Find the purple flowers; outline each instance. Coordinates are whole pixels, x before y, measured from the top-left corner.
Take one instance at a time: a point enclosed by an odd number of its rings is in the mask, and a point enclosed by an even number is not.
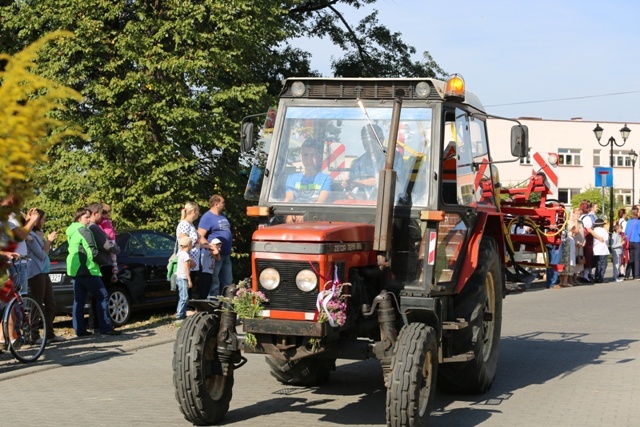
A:
[[[231,305],[234,312],[242,319],[251,319],[257,317],[263,308],[263,303],[269,301],[261,291],[254,291],[249,287],[250,285],[245,281],[240,281],[237,286],[237,289],[232,299],[225,297],[218,297],[222,300]]]
[[[342,293],[344,286],[349,286],[349,283],[340,284],[335,282],[331,284],[331,288],[321,291],[318,295],[316,307],[318,311],[318,322],[328,322],[332,327],[343,326],[346,322],[347,317],[346,313],[347,309],[346,299],[348,295]],[[331,282],[328,282],[324,287],[328,286]]]

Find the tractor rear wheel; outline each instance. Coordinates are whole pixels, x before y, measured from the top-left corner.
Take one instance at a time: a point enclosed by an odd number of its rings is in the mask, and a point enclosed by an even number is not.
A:
[[[442,392],[458,394],[477,394],[487,392],[495,376],[499,354],[499,346],[502,317],[503,283],[504,278],[495,241],[485,237],[481,242],[477,268],[461,292],[453,301],[453,318],[463,318],[469,322],[469,327],[453,332],[452,341],[452,350],[455,355],[473,352],[474,359],[466,362],[448,363],[441,364],[439,369],[438,386]]]
[[[329,379],[331,371],[335,370],[335,359],[325,359],[313,357],[290,361],[284,361],[271,356],[266,356],[266,361],[270,368],[271,375],[277,379],[281,384],[300,386],[317,386],[326,383]]]
[[[199,312],[187,318],[178,331],[174,347],[173,370],[173,380],[176,391],[176,398],[186,420],[196,425],[208,425],[218,423],[228,411],[234,382],[233,371],[233,365],[229,366],[228,375],[223,375],[223,366],[218,357],[217,348],[217,338],[220,322],[218,315],[203,312]]]
[[[438,350],[436,333],[433,328],[421,323],[411,323],[402,328],[395,346],[392,360],[386,399],[387,413],[387,425],[392,427],[409,426],[413,427],[426,426],[430,411],[430,407],[435,393],[438,362]]]

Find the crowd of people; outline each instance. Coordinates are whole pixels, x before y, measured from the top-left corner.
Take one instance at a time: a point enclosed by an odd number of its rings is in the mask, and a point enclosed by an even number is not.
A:
[[[109,217],[110,206],[100,203],[93,203],[77,210],[74,215],[73,222],[65,231],[68,240],[67,275],[73,279],[74,287],[74,302],[72,314],[72,325],[77,336],[84,336],[92,334],[85,327],[85,306],[87,295],[91,294],[96,302],[98,333],[106,335],[117,335],[121,333],[113,328],[107,309],[108,295],[104,281],[107,277],[110,281],[117,272],[117,254],[119,249],[116,243],[112,224]],[[15,251],[0,254],[6,258],[12,260],[9,269],[15,287],[24,295],[28,295],[42,306],[46,322],[46,342],[56,342],[64,339],[56,334],[53,326],[56,307],[52,284],[49,275],[51,265],[49,253],[58,235],[58,231],[52,231],[45,235],[46,213],[40,208],[31,208],[23,217],[16,213],[23,202],[19,196],[11,195],[2,200],[2,206],[11,212],[3,226],[3,240],[16,242]],[[6,227],[9,233],[4,233]]]
[[[640,222],[638,218],[638,206],[633,206],[628,214],[625,208],[620,209],[611,233],[607,231],[608,225],[605,219],[598,217],[598,204],[583,200],[577,209],[574,209],[562,232],[562,244],[556,247],[548,246],[549,264],[562,264],[563,268],[559,271],[553,267],[548,268],[546,274],[546,286],[551,289],[559,289],[582,284],[612,282],[618,282],[628,279],[640,279]],[[612,264],[612,277],[605,277],[609,256]]]
[[[176,321],[182,321],[187,315],[187,307],[191,289],[197,284],[197,295],[190,295],[202,299],[214,299],[223,294],[225,288],[233,283],[231,258],[232,248],[232,232],[230,222],[224,214],[225,200],[222,196],[217,194],[210,197],[209,202],[209,210],[203,214],[198,223],[197,229],[194,223],[199,217],[199,206],[193,202],[187,202],[182,210],[181,219],[176,228],[176,244],[178,260],[176,282],[179,298],[176,314]]]
[[[74,280],[74,300],[72,312],[72,323],[76,336],[81,337],[93,334],[87,327],[85,316],[85,305],[88,295],[92,297],[92,312],[97,333],[105,335],[119,335],[120,331],[113,327],[108,311],[108,297],[107,284],[118,280],[118,268],[117,255],[120,249],[117,244],[114,227],[110,218],[111,208],[107,203],[92,203],[75,211],[72,222],[65,230],[69,250],[67,258],[67,275]],[[224,214],[225,200],[221,195],[212,195],[209,201],[209,209],[200,219],[197,228],[194,224],[199,218],[199,206],[193,202],[187,202],[181,212],[181,218],[176,228],[176,250],[179,261],[176,280],[179,299],[175,318],[179,320],[186,318],[189,297],[204,299],[218,297],[233,280],[231,262],[232,236],[230,223]],[[3,240],[14,239],[17,243],[15,250],[1,252],[0,256],[12,260],[9,268],[14,284],[24,295],[28,294],[42,306],[47,322],[47,342],[55,342],[64,339],[54,333],[53,324],[56,308],[52,282],[49,277],[50,267],[49,253],[58,235],[57,230],[45,234],[46,214],[42,209],[33,208],[23,215],[16,214],[23,201],[17,196],[10,196],[2,200],[2,206],[12,212],[3,226],[10,230],[10,236],[3,236]],[[198,293],[190,296],[190,290],[197,284]],[[5,339],[0,334],[0,342]]]

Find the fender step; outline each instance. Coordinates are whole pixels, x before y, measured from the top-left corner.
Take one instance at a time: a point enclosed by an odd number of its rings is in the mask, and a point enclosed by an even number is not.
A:
[[[469,352],[442,359],[441,363],[450,363],[461,362],[465,362],[473,360],[475,357],[473,350]]]
[[[468,321],[462,318],[460,318],[453,321],[446,321],[442,323],[442,329],[445,330],[458,330],[463,329],[468,327],[469,325]]]

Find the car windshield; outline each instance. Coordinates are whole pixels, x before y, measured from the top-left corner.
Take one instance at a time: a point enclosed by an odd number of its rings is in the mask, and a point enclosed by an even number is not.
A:
[[[282,130],[279,135],[279,143],[274,145],[273,150],[277,150],[272,167],[268,201],[278,203],[312,203],[368,205],[376,202],[379,171],[384,167],[392,110],[391,105],[377,103],[362,109],[355,103],[350,107],[305,106],[285,108]],[[413,206],[426,204],[429,181],[426,177],[429,169],[427,153],[431,150],[432,128],[432,110],[426,107],[408,108],[402,107],[399,127],[394,167],[397,173],[395,201],[410,200]]]
[[[61,245],[50,251],[49,255],[50,259],[55,260],[61,259],[65,259],[68,253],[68,242],[63,242]]]

